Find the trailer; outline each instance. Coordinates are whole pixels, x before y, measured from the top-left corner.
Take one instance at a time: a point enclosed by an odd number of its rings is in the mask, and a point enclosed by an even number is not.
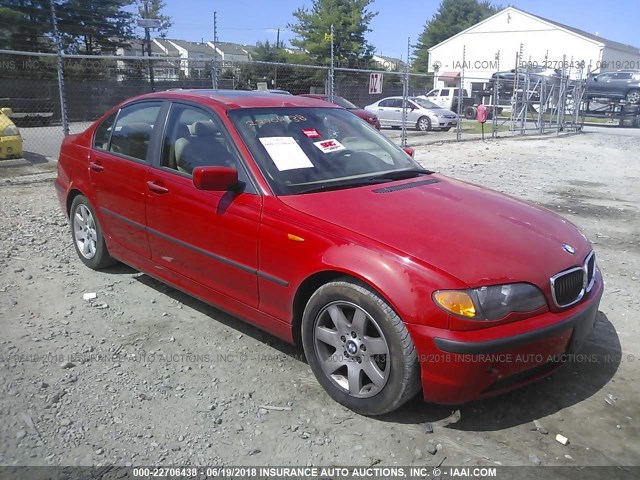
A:
[[[624,127],[626,126],[640,128],[640,105],[628,103],[624,100],[600,99],[584,100],[581,106],[580,114],[584,122],[585,117],[603,118],[618,122],[618,126]]]

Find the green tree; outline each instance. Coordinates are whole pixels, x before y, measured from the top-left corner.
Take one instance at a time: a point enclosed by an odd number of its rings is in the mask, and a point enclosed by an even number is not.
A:
[[[330,64],[331,39],[330,34],[332,24],[334,28],[334,60],[336,64],[351,67],[361,66],[369,63],[375,48],[367,42],[365,34],[370,31],[369,24],[378,13],[368,10],[371,0],[313,0],[311,11],[304,7],[297,9],[293,14],[298,22],[287,26],[298,36],[290,43],[307,51],[313,63]]]
[[[419,36],[414,52],[413,67],[414,72],[427,72],[429,68],[429,58],[428,49],[498,12],[502,7],[491,5],[490,0],[442,0],[436,14],[426,22],[423,33]]]
[[[278,45],[271,43],[268,40],[264,42],[256,41],[256,46],[252,53],[252,59],[257,61],[280,62],[286,62],[290,61],[290,54],[285,49]]]
[[[161,13],[164,8],[165,8],[166,4],[164,0],[137,0],[137,10],[138,18],[145,19],[157,19],[161,21],[161,27],[155,31],[162,38],[166,38],[168,30],[173,24],[170,16]]]
[[[37,52],[50,52],[55,50],[53,40],[53,28],[51,18],[50,0],[4,0],[0,12],[0,45],[4,48],[15,50]]]
[[[133,37],[133,15],[127,8],[132,4],[132,0],[65,0],[58,9],[59,24],[67,52],[90,55],[109,54],[114,54],[119,47],[127,46]]]

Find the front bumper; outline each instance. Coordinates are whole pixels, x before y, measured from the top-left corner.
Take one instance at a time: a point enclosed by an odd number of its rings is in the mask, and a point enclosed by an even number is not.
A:
[[[549,312],[527,319],[484,329],[469,331],[454,331],[412,324],[406,324],[415,344],[421,366],[421,379],[425,401],[444,404],[459,404],[480,398],[505,392],[543,378],[563,364],[590,335],[594,326],[603,289],[602,276],[597,274],[594,285],[588,297],[578,305],[560,313]]]
[[[12,135],[10,136],[4,136],[0,137],[0,159],[21,158],[23,154],[23,144],[22,137],[18,135]]]

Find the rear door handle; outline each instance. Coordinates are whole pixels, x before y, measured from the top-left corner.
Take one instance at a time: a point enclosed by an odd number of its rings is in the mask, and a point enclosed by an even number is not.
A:
[[[89,163],[89,165],[90,169],[97,172],[101,172],[105,169],[104,168],[99,162],[93,162],[93,161]]]
[[[160,194],[164,194],[169,192],[169,189],[152,181],[148,181],[147,184],[149,190],[155,193]]]

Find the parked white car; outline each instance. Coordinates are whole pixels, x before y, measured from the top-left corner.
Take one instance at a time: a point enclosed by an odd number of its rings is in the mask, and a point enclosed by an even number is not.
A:
[[[428,100],[410,96],[407,100],[407,123],[409,127],[417,129],[421,131],[438,130],[447,131],[456,126],[458,122],[458,116],[454,112],[442,108]],[[382,127],[401,127],[403,119],[403,98],[399,96],[397,97],[388,97],[365,107],[365,110],[375,113],[378,117]]]

